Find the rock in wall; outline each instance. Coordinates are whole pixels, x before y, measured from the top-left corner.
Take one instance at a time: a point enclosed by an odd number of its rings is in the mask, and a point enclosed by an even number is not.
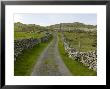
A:
[[[93,71],[97,71],[97,51],[96,50],[94,51],[84,52],[80,52],[78,51],[74,48],[69,47],[69,43],[66,41],[64,36],[62,34],[63,45],[64,43],[65,52],[67,52],[69,57],[78,61],[82,63],[90,69],[95,70]]]

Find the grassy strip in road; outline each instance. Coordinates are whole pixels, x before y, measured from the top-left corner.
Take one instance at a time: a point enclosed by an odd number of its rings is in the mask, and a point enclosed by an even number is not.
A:
[[[95,76],[98,74],[94,71],[89,69],[81,63],[75,60],[72,60],[72,59],[68,57],[67,53],[65,53],[65,52],[62,40],[61,39],[61,34],[59,34],[59,39],[58,46],[60,54],[65,64],[74,76]]]
[[[42,52],[45,48],[45,46],[46,48],[52,39],[52,36],[48,42],[39,43],[41,44],[34,46],[32,49],[28,49],[24,50],[22,55],[20,55],[14,63],[14,75],[17,76],[29,76],[30,75],[35,64],[38,58]]]

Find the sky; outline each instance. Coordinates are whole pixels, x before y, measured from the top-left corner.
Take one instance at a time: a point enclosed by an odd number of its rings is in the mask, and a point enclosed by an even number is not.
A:
[[[26,24],[34,24],[43,26],[47,26],[55,24],[64,23],[68,23],[79,22],[87,24],[96,25],[97,25],[97,14],[70,14],[72,13],[68,14],[70,13],[66,14],[68,13],[56,14],[51,13],[53,14],[49,13],[51,14],[48,13],[47,15],[46,13],[42,14],[36,14],[32,13],[34,14],[30,13],[21,14],[17,13],[19,14],[14,14],[14,22],[20,22]]]

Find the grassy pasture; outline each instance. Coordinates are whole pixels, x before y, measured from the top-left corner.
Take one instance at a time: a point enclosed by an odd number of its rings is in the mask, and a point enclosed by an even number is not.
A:
[[[64,34],[67,40],[70,44],[70,46],[75,48],[79,51],[85,52],[88,51],[96,50],[97,46],[97,33],[95,32],[64,32]]]
[[[19,39],[23,39],[34,38],[40,38],[44,36],[45,35],[42,31],[42,33],[33,33],[21,32],[14,32],[14,38],[15,40]]]
[[[23,39],[34,38],[40,38],[46,35],[45,33],[49,31],[45,28],[39,25],[31,24],[25,24],[18,22],[16,23],[14,23],[14,38],[15,40],[19,39]]]

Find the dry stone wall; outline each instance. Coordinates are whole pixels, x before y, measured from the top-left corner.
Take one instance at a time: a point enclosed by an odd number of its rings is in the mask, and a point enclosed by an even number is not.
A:
[[[78,51],[74,48],[69,47],[69,44],[66,40],[63,34],[62,33],[62,38],[64,45],[65,51],[67,52],[69,57],[78,61],[82,63],[90,69],[93,69],[91,70],[97,71],[97,51],[96,50],[94,51],[84,52],[80,52]]]
[[[36,39],[34,38],[24,39],[18,40],[14,40],[14,59],[15,61],[17,57],[21,54],[22,54],[22,53],[24,49],[28,49],[32,48],[36,45],[42,43],[40,42],[45,42],[49,40],[49,38],[53,35],[49,34],[41,38]]]

